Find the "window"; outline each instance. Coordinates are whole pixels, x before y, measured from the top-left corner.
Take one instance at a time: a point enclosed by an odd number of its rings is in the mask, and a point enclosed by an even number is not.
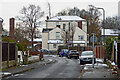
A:
[[[83,35],[79,35],[78,38],[78,40],[84,40],[84,36]]]
[[[56,26],[59,25],[59,22],[56,22]]]
[[[56,22],[56,27],[60,28],[59,22]]]
[[[56,48],[56,44],[53,44],[53,48]]]
[[[66,24],[63,24],[63,30],[65,31]]]
[[[60,32],[56,32],[56,39],[60,39]]]

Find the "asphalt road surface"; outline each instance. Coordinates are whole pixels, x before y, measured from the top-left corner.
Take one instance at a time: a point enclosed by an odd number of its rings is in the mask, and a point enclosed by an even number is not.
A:
[[[33,69],[29,71],[22,73],[14,75],[8,78],[80,78],[80,71],[82,68],[83,67],[79,65],[79,59],[68,59],[65,57],[51,56],[46,57],[50,59],[54,59],[57,61],[54,63],[48,64],[40,66],[39,68]]]

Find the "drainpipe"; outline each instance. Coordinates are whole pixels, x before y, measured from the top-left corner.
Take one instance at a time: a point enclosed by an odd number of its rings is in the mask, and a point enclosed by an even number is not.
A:
[[[1,40],[2,32],[2,26],[3,20],[4,19],[0,18],[0,73],[2,69],[2,38]]]

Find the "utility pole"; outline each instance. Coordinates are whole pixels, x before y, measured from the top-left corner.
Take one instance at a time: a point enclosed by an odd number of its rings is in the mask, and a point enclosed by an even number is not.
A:
[[[49,14],[49,18],[51,18],[51,7],[49,2],[48,2]]]
[[[93,69],[94,67],[94,33],[92,33],[93,35],[93,53],[92,64]]]

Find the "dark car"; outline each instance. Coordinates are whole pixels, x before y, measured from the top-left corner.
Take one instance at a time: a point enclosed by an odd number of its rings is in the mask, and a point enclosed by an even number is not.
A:
[[[84,51],[81,53],[80,60],[80,65],[83,64],[92,63],[92,59],[94,58],[94,62],[96,62],[95,57],[93,53],[93,51]]]
[[[59,57],[68,56],[69,50],[67,49],[62,49],[59,53]]]
[[[68,53],[68,58],[70,58],[70,59],[74,57],[74,58],[78,59],[79,57],[79,52],[76,50],[70,50],[69,55]]]
[[[49,50],[47,49],[41,49],[40,51],[46,54],[49,54]]]

